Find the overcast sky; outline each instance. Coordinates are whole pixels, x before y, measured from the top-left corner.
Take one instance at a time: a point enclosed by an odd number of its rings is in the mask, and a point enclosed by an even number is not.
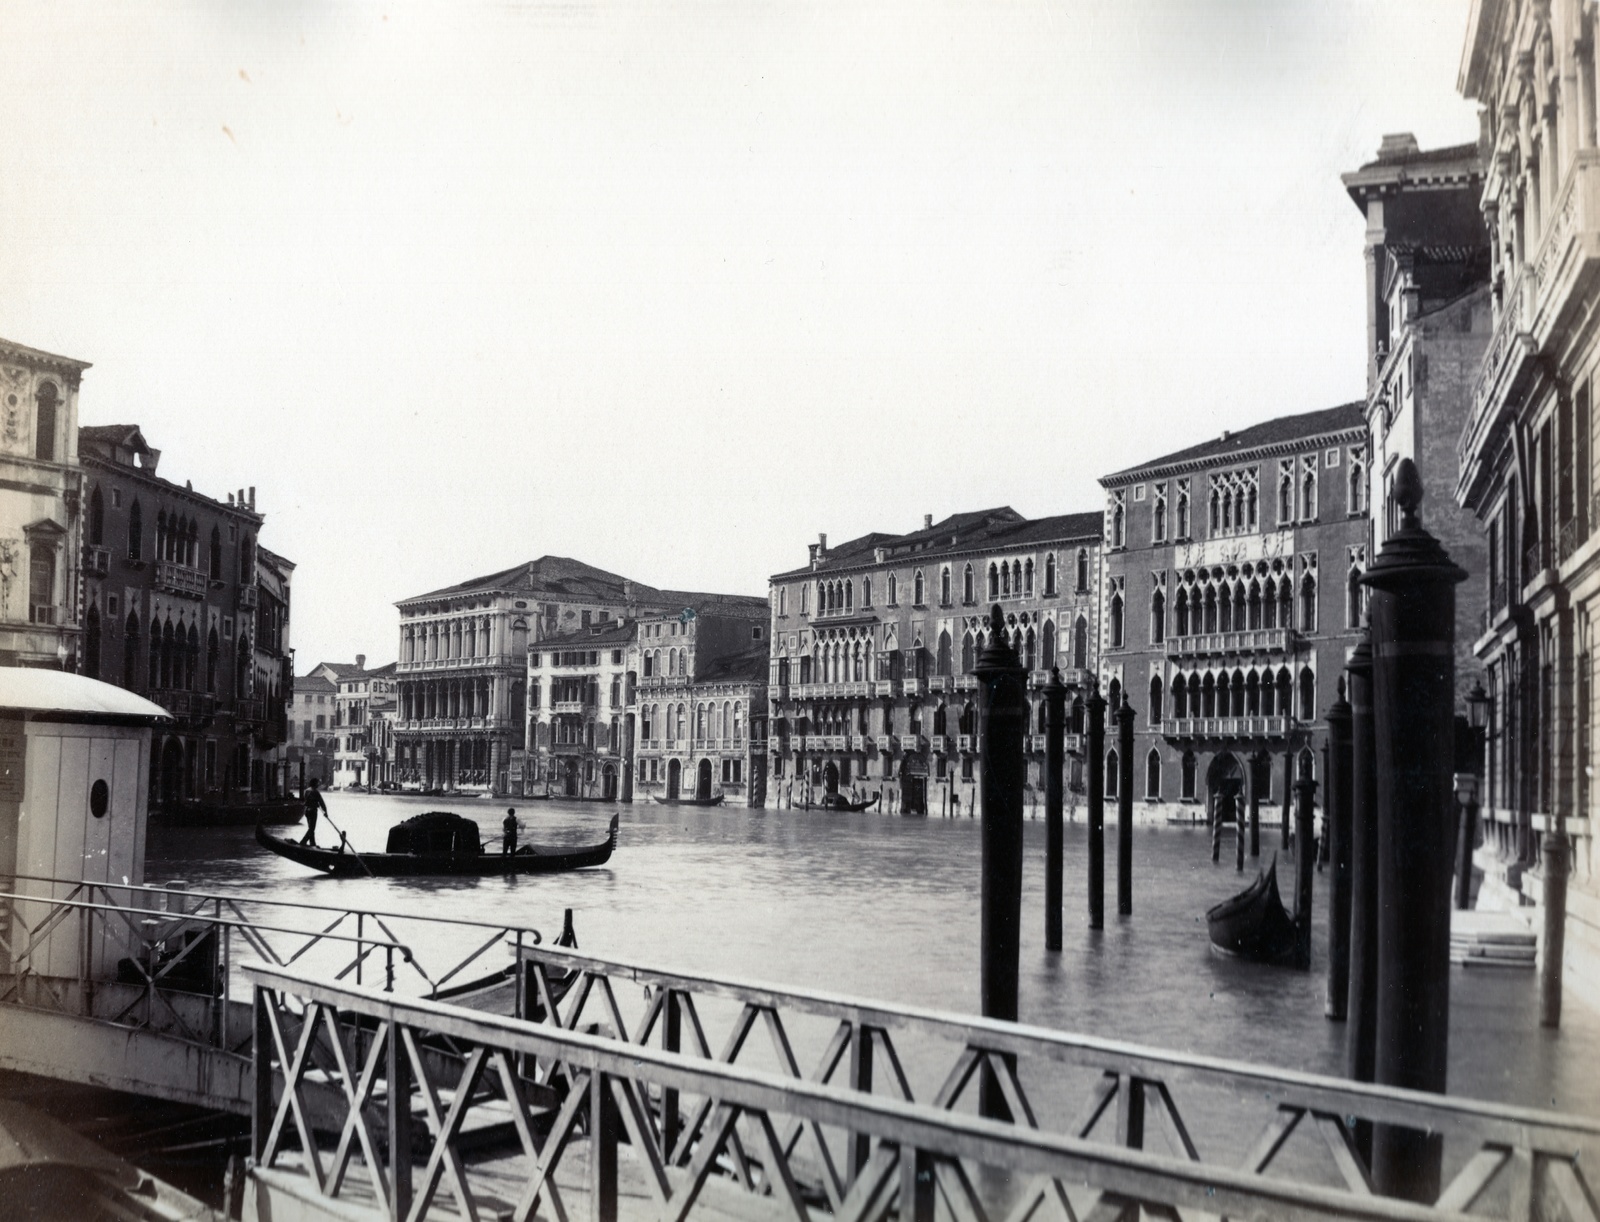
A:
[[[397,599],[553,552],[661,586],[763,594],[768,574],[804,563],[807,541],[920,527],[921,517],[1008,503],[1029,516],[1099,508],[1097,476],[1229,428],[1361,397],[1364,390],[1363,222],[1337,177],[1373,156],[1384,132],[1413,130],[1426,147],[1474,139],[1475,111],[1455,94],[1466,0],[1054,0],[1026,3],[543,2],[86,4],[0,0],[0,39],[13,50],[0,81],[0,336],[94,362],[80,393],[81,424],[138,423],[163,454],[161,473],[214,495],[255,484],[266,544],[297,562],[292,638],[302,672],[321,659],[394,658]]]

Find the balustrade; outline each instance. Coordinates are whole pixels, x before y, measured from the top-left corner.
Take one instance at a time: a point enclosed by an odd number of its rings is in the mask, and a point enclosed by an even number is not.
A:
[[[1162,732],[1168,737],[1225,739],[1240,738],[1281,738],[1287,735],[1291,719],[1286,716],[1257,716],[1169,718],[1162,723]]]
[[[1286,652],[1292,644],[1292,628],[1259,628],[1239,631],[1196,633],[1168,637],[1164,644],[1167,657],[1173,657],[1254,652]]]

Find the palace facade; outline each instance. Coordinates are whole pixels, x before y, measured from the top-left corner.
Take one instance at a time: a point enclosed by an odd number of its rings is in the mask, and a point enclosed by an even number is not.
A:
[[[1484,907],[1543,906],[1543,837],[1564,816],[1572,863],[1565,930],[1566,984],[1600,1000],[1600,853],[1596,847],[1594,642],[1600,626],[1600,540],[1597,535],[1595,397],[1600,357],[1600,141],[1596,125],[1597,86],[1596,17],[1592,6],[1563,0],[1472,0],[1458,88],[1481,107],[1486,168],[1480,203],[1489,238],[1493,327],[1460,443],[1459,500],[1483,523],[1488,559],[1479,582],[1488,610],[1474,649],[1487,669],[1490,706],[1483,842],[1475,860],[1486,876],[1477,902]]]
[[[1488,561],[1482,524],[1453,498],[1460,473],[1458,443],[1471,405],[1472,392],[1493,325],[1487,231],[1478,207],[1484,180],[1482,159],[1476,144],[1421,151],[1413,135],[1386,135],[1376,159],[1343,176],[1344,185],[1365,219],[1368,330],[1366,415],[1371,451],[1366,463],[1374,556],[1399,523],[1393,488],[1400,459],[1414,460],[1427,495],[1423,513],[1428,529],[1469,573],[1483,573]],[[1472,648],[1483,629],[1487,595],[1481,581],[1457,587],[1456,678],[1458,708],[1485,673]]]
[[[612,800],[620,796],[623,775],[628,765],[624,732],[627,701],[627,654],[636,634],[632,623],[623,619],[592,623],[589,628],[544,639],[528,651],[529,731],[530,748],[523,784],[524,792]]]
[[[1070,684],[1080,688],[1096,664],[1100,631],[1101,514],[1075,514],[1029,520],[1007,507],[954,515],[906,534],[867,534],[830,550],[825,534],[811,547],[808,565],[770,578],[769,803],[817,800],[831,792],[883,793],[883,810],[919,813],[961,805],[973,813],[978,792],[974,663],[985,642],[989,607],[1002,605],[1013,644],[1030,673],[1031,730],[1027,740],[1029,787],[1042,788],[1044,734],[1042,689],[1056,665]]]
[[[149,446],[136,424],[80,428],[77,447],[84,479],[83,618],[80,672],[146,696],[173,714],[173,725],[152,739],[152,803],[198,800],[233,802],[281,796],[285,786],[288,701],[293,682],[288,620],[293,564],[258,546],[264,518],[254,508],[254,489],[217,500],[159,476],[160,451]]]
[[[768,601],[757,597],[691,595],[671,613],[642,617],[629,653],[629,676],[636,677],[634,789],[638,796],[710,798],[720,793],[729,805],[762,806],[766,795],[766,733],[768,702]]]
[[[1365,609],[1359,577],[1366,567],[1368,543],[1365,403],[1273,419],[1105,477],[1105,552],[1098,671],[1107,702],[1107,796],[1118,793],[1117,734],[1111,713],[1125,694],[1136,715],[1133,779],[1144,817],[1209,817],[1217,795],[1229,789],[1247,798],[1254,787],[1268,800],[1283,793],[1282,767],[1267,768],[1271,756],[1292,757],[1303,774],[1319,775],[1325,716]]]
[[[78,390],[87,363],[0,339],[0,664],[77,670],[82,615],[79,561],[81,538],[81,474],[78,462]]]

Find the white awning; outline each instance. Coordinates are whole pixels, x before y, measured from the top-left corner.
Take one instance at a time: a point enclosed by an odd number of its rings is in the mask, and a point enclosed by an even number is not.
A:
[[[55,670],[5,666],[0,668],[0,709],[30,713],[104,716],[140,720],[170,720],[170,715],[159,705],[116,686],[82,676]]]

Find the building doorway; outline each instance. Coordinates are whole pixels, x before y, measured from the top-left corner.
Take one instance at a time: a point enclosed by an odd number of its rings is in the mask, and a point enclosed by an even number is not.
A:
[[[711,760],[707,759],[702,759],[699,764],[697,774],[696,791],[695,795],[698,800],[709,800],[711,796],[713,772]]]
[[[839,767],[831,761],[826,764],[823,774],[823,779],[825,792],[829,794],[835,794],[839,791],[840,778]]]
[[[667,775],[667,800],[674,800],[680,797],[681,787],[681,765],[679,760],[673,759],[668,762]]]
[[[911,760],[902,760],[900,772],[901,813],[907,815],[927,815],[927,781],[925,775],[912,774],[911,769]]]
[[[615,767],[609,763],[604,766],[602,777],[602,789],[603,797],[609,801],[614,801],[617,796],[617,773]]]
[[[563,761],[563,791],[566,797],[578,797],[579,789],[579,768],[577,758],[569,757]]]
[[[1244,770],[1238,758],[1232,753],[1224,752],[1214,758],[1207,770],[1207,824],[1212,827],[1219,818],[1228,823],[1239,822],[1243,808]]]

